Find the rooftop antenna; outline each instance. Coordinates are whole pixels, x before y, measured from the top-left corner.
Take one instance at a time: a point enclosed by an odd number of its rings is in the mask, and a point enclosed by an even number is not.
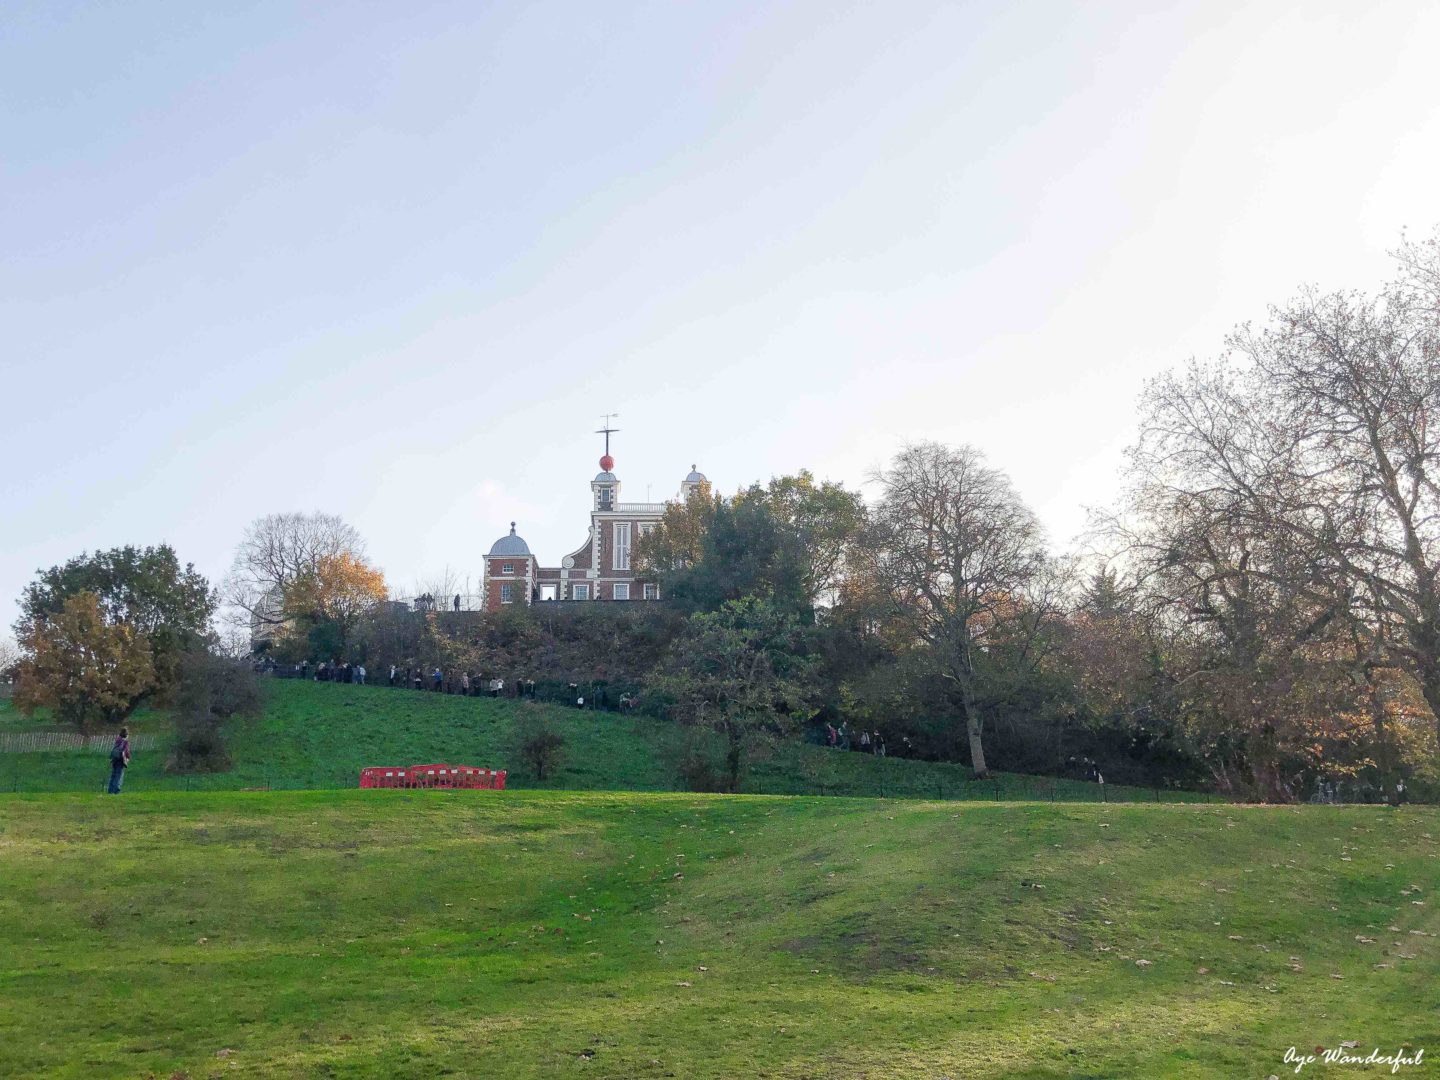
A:
[[[610,435],[619,431],[611,426],[611,421],[618,416],[618,412],[603,414],[603,427],[596,432],[605,435],[605,451],[601,461],[601,468],[608,472],[613,466],[613,459],[610,453]]]

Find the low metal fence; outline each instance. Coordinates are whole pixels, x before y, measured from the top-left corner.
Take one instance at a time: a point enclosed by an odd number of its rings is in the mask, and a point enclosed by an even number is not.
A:
[[[109,752],[116,740],[113,734],[84,735],[70,732],[34,731],[0,733],[0,753],[47,752],[73,750],[93,752]],[[157,735],[136,733],[129,738],[132,753],[152,749],[157,745]]]

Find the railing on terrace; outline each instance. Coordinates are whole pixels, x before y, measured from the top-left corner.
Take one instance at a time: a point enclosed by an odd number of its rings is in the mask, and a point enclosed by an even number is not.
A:
[[[385,602],[402,611],[434,611],[439,612],[452,611],[483,611],[483,595],[476,593],[453,593],[445,596],[424,594],[417,596],[392,596]],[[454,606],[458,594],[459,606]]]

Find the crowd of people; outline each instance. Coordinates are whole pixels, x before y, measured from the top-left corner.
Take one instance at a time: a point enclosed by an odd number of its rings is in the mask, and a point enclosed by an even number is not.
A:
[[[503,678],[485,678],[466,671],[446,671],[439,667],[409,666],[402,667],[393,664],[381,670],[380,676],[387,687],[467,696],[514,697],[534,697],[535,681],[522,679],[509,683]],[[264,664],[259,668],[271,674],[299,679],[360,685],[375,685],[364,665],[332,660],[313,664],[309,660],[293,665]]]
[[[266,659],[255,664],[255,671],[279,677],[363,685],[383,685],[392,688],[478,697],[538,698],[535,680],[487,677],[466,671],[446,670],[439,667],[388,665],[374,678],[362,664],[341,663],[337,660],[282,665]],[[631,712],[640,707],[639,695],[623,692],[616,698],[602,686],[587,687],[577,683],[570,683],[567,701],[576,708]],[[557,701],[552,686],[545,699],[553,702]]]
[[[830,748],[871,754],[881,757],[888,756],[888,747],[884,736],[877,730],[873,731],[862,729],[856,732],[849,727],[847,722],[843,721],[837,726],[827,722],[825,726],[825,743]],[[913,756],[913,744],[908,735],[902,735],[899,740],[897,756],[908,757]]]

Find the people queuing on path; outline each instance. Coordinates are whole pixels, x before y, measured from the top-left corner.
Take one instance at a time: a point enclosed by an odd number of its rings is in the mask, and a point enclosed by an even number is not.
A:
[[[127,727],[121,726],[110,754],[111,772],[107,789],[108,794],[116,795],[120,794],[125,772],[130,762],[130,745]]]
[[[394,663],[382,667],[387,687],[410,688],[451,695],[526,698],[537,698],[536,680],[521,678],[512,680],[502,676],[487,676],[468,670],[453,669],[447,672],[440,666],[421,665],[400,667]],[[622,713],[639,707],[639,695],[629,691],[614,698],[603,686],[594,687],[594,694],[587,697],[587,691],[578,684],[571,683],[572,702],[579,708],[589,707],[603,710],[618,708]],[[342,662],[333,657],[315,665],[313,677],[316,681],[352,683],[358,685],[368,685],[368,671],[362,663]],[[308,672],[310,661],[294,666],[294,673]]]
[[[829,748],[865,753],[880,757],[888,757],[889,747],[885,737],[878,729],[852,729],[847,721],[841,721],[838,725],[826,720],[820,737],[823,744]],[[914,743],[908,735],[897,736],[900,756],[916,757]]]

